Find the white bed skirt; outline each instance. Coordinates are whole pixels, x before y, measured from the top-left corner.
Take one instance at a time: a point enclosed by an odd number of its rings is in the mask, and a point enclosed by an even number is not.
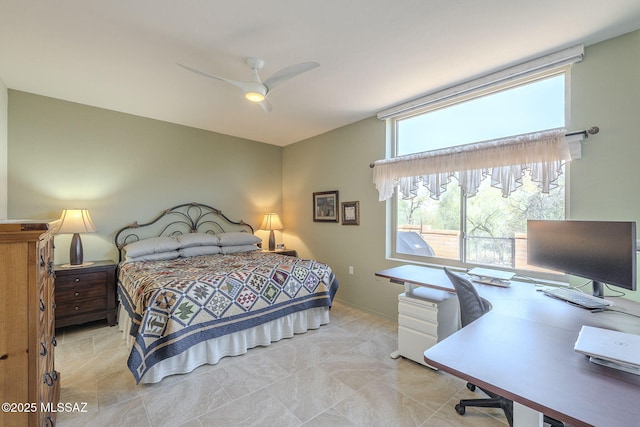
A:
[[[246,330],[237,332],[199,343],[191,347],[187,351],[160,362],[151,367],[141,379],[139,383],[155,383],[170,375],[187,373],[204,364],[217,364],[223,357],[240,355],[246,353],[248,349],[258,346],[267,346],[284,338],[289,338],[296,334],[304,333],[310,329],[317,329],[322,325],[329,323],[329,315],[330,309],[326,307],[318,307],[295,313]],[[119,327],[123,332],[123,339],[127,339],[127,347],[131,347],[134,339],[128,333],[132,320],[120,304],[119,317]]]

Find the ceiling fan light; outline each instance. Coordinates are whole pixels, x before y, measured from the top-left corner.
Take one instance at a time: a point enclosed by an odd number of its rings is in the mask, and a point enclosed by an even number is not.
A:
[[[264,95],[258,92],[248,92],[246,93],[245,94],[245,98],[250,101],[258,103],[264,101],[265,97]]]

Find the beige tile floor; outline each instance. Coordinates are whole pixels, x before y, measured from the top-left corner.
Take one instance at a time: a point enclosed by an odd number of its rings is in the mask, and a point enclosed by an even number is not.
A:
[[[215,365],[201,367],[188,374],[169,377],[154,385],[137,385],[126,365],[128,353],[120,332],[102,322],[57,330],[56,367],[61,374],[61,403],[86,403],[86,412],[58,412],[56,426],[183,426],[188,427],[221,426],[449,426],[506,427],[506,421],[499,410],[469,408],[463,417],[454,411],[455,402],[463,397],[483,396],[467,390],[463,381],[442,372],[434,371],[406,359],[390,359],[389,354],[397,348],[396,323],[337,302],[332,309],[330,324],[269,346],[252,349],[246,355],[225,358]]]

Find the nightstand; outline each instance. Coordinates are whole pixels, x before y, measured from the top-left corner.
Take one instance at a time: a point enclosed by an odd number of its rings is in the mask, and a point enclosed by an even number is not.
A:
[[[287,256],[297,257],[297,253],[296,250],[290,249],[277,249],[273,251],[271,251],[263,249],[262,252],[272,253]]]
[[[92,265],[80,267],[72,267],[60,265],[55,265],[55,327],[60,327],[83,324],[93,320],[107,319],[109,326],[114,326],[116,322],[116,262],[109,260],[95,261]]]

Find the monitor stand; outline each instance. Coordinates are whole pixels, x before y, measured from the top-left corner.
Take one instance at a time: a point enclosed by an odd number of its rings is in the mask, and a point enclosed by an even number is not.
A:
[[[593,280],[592,283],[593,292],[592,295],[596,297],[603,298],[604,298],[604,286],[603,282],[601,282]]]

